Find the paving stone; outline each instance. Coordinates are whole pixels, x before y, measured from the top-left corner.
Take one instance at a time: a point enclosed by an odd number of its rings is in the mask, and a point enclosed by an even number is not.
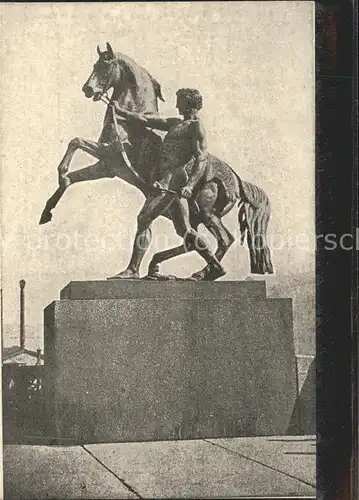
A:
[[[315,489],[299,480],[235,454],[227,450],[201,440],[184,441],[104,444],[95,444],[86,446],[97,458],[134,488],[144,498],[219,498],[249,496],[315,496]]]
[[[129,499],[138,497],[126,487],[110,472],[95,460],[87,451],[80,447],[61,447],[18,445],[9,445],[4,447],[4,484],[5,500],[15,500],[19,499],[30,500],[51,499],[56,500],[75,499]]]
[[[267,437],[254,438],[213,439],[207,440],[218,446],[221,446],[248,458],[259,462],[298,479],[304,482],[311,484],[315,487],[316,479],[316,441],[314,436],[294,436],[282,437]]]

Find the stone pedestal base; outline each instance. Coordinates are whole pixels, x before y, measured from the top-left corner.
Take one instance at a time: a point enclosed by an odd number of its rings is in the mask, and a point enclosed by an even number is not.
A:
[[[54,423],[52,431],[57,438],[79,442],[112,442],[273,435],[286,434],[296,400],[296,388],[291,299],[266,299],[264,282],[184,282],[102,281],[96,282],[71,282],[61,293],[61,300],[55,301],[45,309],[45,381],[50,413]]]

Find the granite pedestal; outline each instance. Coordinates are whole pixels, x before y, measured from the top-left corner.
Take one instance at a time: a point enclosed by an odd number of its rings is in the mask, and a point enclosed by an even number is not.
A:
[[[45,387],[50,421],[54,423],[48,432],[63,442],[113,442],[251,436],[283,435],[287,432],[296,398],[296,386],[291,299],[266,299],[265,282],[149,282],[137,281],[72,282],[62,290],[60,297],[46,308],[44,313],[45,335]]]

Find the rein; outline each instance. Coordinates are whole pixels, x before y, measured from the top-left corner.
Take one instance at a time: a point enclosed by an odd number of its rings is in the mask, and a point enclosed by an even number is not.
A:
[[[114,125],[117,137],[117,140],[120,145],[121,151],[121,153],[126,165],[129,169],[141,183],[147,185],[146,183],[139,175],[135,170],[132,165],[129,159],[123,143],[120,138],[121,137],[116,117],[114,105],[111,109],[112,111],[112,118]],[[110,100],[105,93],[100,98],[103,102],[109,106],[110,104]]]

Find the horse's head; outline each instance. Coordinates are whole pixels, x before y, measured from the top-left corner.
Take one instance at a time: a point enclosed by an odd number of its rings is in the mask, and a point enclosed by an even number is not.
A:
[[[94,65],[92,73],[82,88],[84,93],[87,98],[93,97],[93,101],[98,101],[101,97],[105,93],[119,82],[121,77],[121,69],[116,58],[111,46],[108,42],[106,45],[106,51],[101,52],[98,46],[97,50],[99,57],[98,61]]]
[[[144,69],[127,56],[123,54],[115,54],[110,44],[107,42],[105,51],[103,52],[97,47],[99,58],[95,64],[92,72],[82,89],[87,98],[93,97],[93,101],[98,101],[102,95],[112,88],[115,90],[111,98],[118,101],[120,105],[139,112],[158,113],[157,99],[164,100],[161,94],[161,88],[159,83]]]

